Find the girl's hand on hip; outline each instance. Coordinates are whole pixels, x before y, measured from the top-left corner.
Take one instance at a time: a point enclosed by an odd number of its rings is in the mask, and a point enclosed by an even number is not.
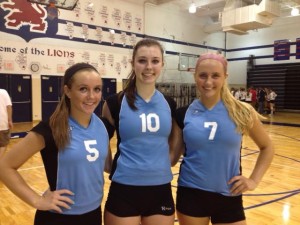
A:
[[[51,210],[55,211],[59,213],[63,213],[62,208],[69,209],[70,209],[72,204],[74,204],[73,200],[66,196],[69,195],[74,195],[74,193],[69,190],[65,189],[58,190],[54,191],[50,191],[50,189],[49,189],[38,199],[37,199],[34,205],[39,210]]]
[[[257,186],[257,183],[253,180],[240,175],[241,176],[236,176],[231,179],[230,180],[228,183],[230,185],[232,184],[230,191],[232,194],[233,195],[239,195],[245,192],[250,190],[250,191],[254,190]]]

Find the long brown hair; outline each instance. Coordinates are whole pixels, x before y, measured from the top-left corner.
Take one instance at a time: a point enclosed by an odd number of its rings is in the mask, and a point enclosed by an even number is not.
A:
[[[164,54],[164,50],[161,44],[156,40],[148,38],[143,38],[145,39],[140,40],[134,47],[133,51],[131,65],[132,63],[132,69],[125,84],[125,87],[123,91],[119,96],[120,99],[124,93],[126,97],[129,105],[131,109],[136,110],[137,110],[137,108],[134,103],[136,99],[135,93],[136,91],[136,75],[134,69],[134,62],[136,55],[137,52],[140,47],[144,47],[145,46],[149,47],[154,46],[158,46],[161,51],[162,57],[163,62],[164,60],[163,56]]]
[[[67,69],[64,76],[62,85],[61,90],[62,95],[60,100],[55,110],[51,116],[49,122],[49,124],[51,128],[54,140],[58,149],[61,150],[68,144],[69,144],[70,139],[69,128],[68,118],[69,119],[71,104],[70,105],[70,100],[66,95],[64,92],[64,88],[65,84],[68,88],[71,88],[74,81],[74,74],[75,74],[79,71],[87,70],[88,71],[94,71],[98,72],[92,65],[85,63],[77,63]]]

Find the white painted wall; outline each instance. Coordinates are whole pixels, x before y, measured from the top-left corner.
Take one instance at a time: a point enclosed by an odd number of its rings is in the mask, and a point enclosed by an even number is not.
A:
[[[231,59],[234,58],[249,57],[249,55],[259,56],[274,55],[274,50],[273,46],[266,48],[263,47],[255,49],[245,50],[237,50],[240,48],[254,47],[257,46],[273,45],[275,40],[279,40],[288,39],[292,42],[296,42],[296,38],[300,38],[300,16],[296,17],[289,17],[285,18],[284,24],[275,20],[273,25],[271,27],[260,29],[253,31],[249,31],[249,34],[245,35],[241,35],[227,34],[227,49],[238,49],[235,51],[227,53],[227,58]],[[229,62],[229,66],[228,70],[229,74],[228,82],[231,84],[246,84],[247,66],[247,60],[241,61],[235,61]],[[290,57],[290,60],[279,61],[275,61],[271,58],[257,59],[255,60],[257,65],[262,64],[290,63],[296,62],[300,62],[300,59],[296,60],[295,57]],[[296,53],[296,46],[291,44],[291,53]]]

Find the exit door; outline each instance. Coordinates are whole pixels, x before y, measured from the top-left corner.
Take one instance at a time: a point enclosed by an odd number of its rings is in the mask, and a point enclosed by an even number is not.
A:
[[[9,83],[8,85],[9,80],[7,79],[9,79],[7,74],[0,74],[0,88],[3,89],[5,89],[8,93],[9,91]]]
[[[13,107],[12,105],[13,111],[13,122],[31,122],[32,120],[32,104],[31,97],[32,89],[31,91],[32,84],[30,75],[10,75],[9,78],[9,93],[12,101]]]
[[[61,85],[63,77],[61,76],[54,76],[42,75],[41,78],[42,98],[42,120],[44,121],[48,120],[56,108],[57,105],[60,100],[61,94]]]

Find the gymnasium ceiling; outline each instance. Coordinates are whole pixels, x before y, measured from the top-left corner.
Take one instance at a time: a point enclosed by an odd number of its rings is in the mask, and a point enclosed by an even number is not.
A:
[[[200,17],[203,16],[217,16],[219,12],[222,12],[224,8],[226,3],[231,2],[236,2],[236,4],[243,5],[259,4],[262,0],[150,0],[155,4],[160,5],[167,4],[171,4],[179,6],[182,10],[188,12],[189,5],[194,2],[197,7],[197,10],[196,15]],[[272,0],[275,2],[279,2],[281,7],[282,13],[290,13],[290,11],[292,7],[296,7],[300,8],[300,0]]]
[[[300,10],[300,0],[123,0],[136,4],[150,4],[166,8],[169,10],[179,11],[204,22],[203,29],[205,33],[212,33],[220,31],[223,31],[240,35],[247,34],[249,30],[256,30],[274,25],[275,24],[283,25],[290,24],[299,24],[300,20],[300,13],[296,16],[291,16],[291,12],[292,8]],[[56,2],[64,4],[67,2],[74,4],[79,0],[57,0]],[[189,12],[189,8],[192,3],[196,6],[196,13],[190,14]],[[27,1],[44,3],[45,2],[50,2],[50,0],[27,0]],[[92,2],[97,0],[89,0]]]
[[[197,10],[195,14],[190,15],[200,19],[205,19],[208,21],[204,28],[205,32],[211,33],[216,32],[222,30],[220,18],[220,13],[224,11],[225,6],[234,4],[243,7],[248,5],[259,4],[262,0],[124,0],[126,1],[139,4],[144,3],[151,3],[158,6],[164,6],[175,10],[179,10],[185,13],[189,14],[189,7],[192,2],[197,6]],[[300,15],[294,16],[295,18],[288,19],[291,17],[291,11],[293,7],[300,9],[300,0],[269,0],[274,2],[278,2],[280,6],[280,13],[279,17],[276,17],[276,22],[280,24],[289,23],[293,23],[296,21],[300,22]]]

